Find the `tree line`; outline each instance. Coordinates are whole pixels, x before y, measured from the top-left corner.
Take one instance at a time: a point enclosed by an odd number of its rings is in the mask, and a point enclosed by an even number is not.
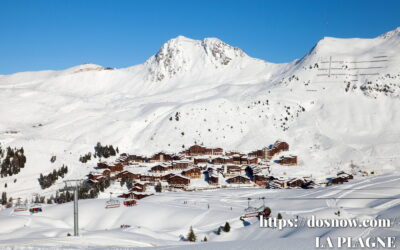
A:
[[[91,160],[92,154],[91,152],[88,153],[82,156],[80,156],[79,161],[83,163],[86,163]]]
[[[41,173],[39,178],[38,179],[40,185],[42,189],[44,189],[48,188],[54,184],[58,179],[59,177],[64,178],[64,175],[68,173],[68,167],[64,165],[58,170],[55,170],[54,168],[53,172],[49,173],[48,175],[44,175]]]
[[[21,147],[20,149],[8,147],[4,150],[3,150],[0,145],[0,159],[5,157],[2,161],[0,160],[0,177],[5,177],[14,175],[19,173],[21,168],[25,168],[26,158],[24,154],[24,149]]]
[[[119,151],[118,147],[117,146],[115,150],[113,146],[114,145],[108,145],[102,146],[100,142],[98,142],[95,147],[94,146],[95,152],[94,157],[105,158],[107,158],[111,156],[115,156]]]

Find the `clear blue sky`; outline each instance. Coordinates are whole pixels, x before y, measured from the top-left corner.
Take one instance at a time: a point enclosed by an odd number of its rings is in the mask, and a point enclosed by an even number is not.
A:
[[[324,36],[347,37],[373,37],[400,26],[400,1],[394,0],[359,1],[353,0],[340,1],[330,0],[291,1],[279,0],[271,1],[209,0],[169,0],[157,1],[153,0],[109,1],[70,0],[34,1],[0,0],[0,74],[8,74],[12,72],[52,69],[61,69],[88,62],[116,68],[129,66],[144,62],[147,58],[156,53],[164,42],[179,35],[183,35],[195,39],[202,39],[206,37],[217,37],[230,44],[241,48],[251,56],[274,62],[287,62],[303,56],[319,40]]]

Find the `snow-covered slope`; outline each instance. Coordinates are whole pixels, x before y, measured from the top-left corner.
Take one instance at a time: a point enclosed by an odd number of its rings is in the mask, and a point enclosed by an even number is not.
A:
[[[26,72],[0,76],[0,141],[3,146],[24,147],[27,160],[26,167],[17,175],[0,179],[0,187],[13,196],[28,196],[35,192],[42,192],[37,181],[40,173],[48,173],[64,164],[69,166],[68,178],[82,177],[93,168],[93,163],[81,164],[78,157],[92,150],[97,141],[118,146],[121,152],[150,154],[160,150],[176,152],[195,143],[235,150],[248,151],[264,147],[279,139],[288,141],[293,152],[299,156],[300,164],[292,170],[302,176],[307,175],[322,176],[334,172],[339,168],[347,168],[351,162],[359,166],[379,172],[400,170],[398,154],[400,150],[400,42],[399,28],[373,39],[352,39],[324,38],[301,59],[285,64],[275,64],[252,58],[240,49],[231,46],[215,38],[208,38],[198,41],[180,36],[165,43],[157,54],[151,57],[143,64],[121,69],[113,69],[91,64],[86,64],[59,71]],[[52,164],[50,159],[54,154],[58,159]]]
[[[236,249],[313,249],[315,245],[315,237],[352,237],[355,241],[358,237],[397,236],[400,225],[393,220],[400,215],[400,207],[398,190],[400,186],[399,175],[383,175],[357,179],[343,185],[316,189],[278,190],[256,189],[223,189],[204,192],[189,192],[161,193],[139,201],[138,206],[104,209],[105,199],[87,200],[79,200],[81,237],[67,237],[67,233],[72,233],[73,221],[73,203],[44,206],[43,213],[31,215],[27,212],[13,212],[11,208],[0,211],[0,249],[23,249],[42,248],[59,249],[78,249],[91,247],[97,249],[115,249],[123,247],[145,247],[154,246],[158,249]],[[243,214],[248,202],[247,198],[252,198],[251,206],[258,207],[264,204],[259,197],[266,197],[265,204],[271,208],[273,218],[280,212],[284,219],[309,219],[314,216],[319,219],[355,219],[359,221],[378,219],[392,219],[391,227],[379,228],[348,227],[344,228],[314,228],[298,223],[298,227],[282,229],[260,228],[256,217],[243,222],[238,218]],[[181,236],[186,237],[191,225],[198,239],[196,244],[179,240]],[[216,234],[217,227],[223,226],[226,222],[230,222],[231,232]],[[208,242],[198,243],[207,236]],[[120,228],[121,225],[130,225],[130,228]],[[334,214],[341,211],[340,217]]]

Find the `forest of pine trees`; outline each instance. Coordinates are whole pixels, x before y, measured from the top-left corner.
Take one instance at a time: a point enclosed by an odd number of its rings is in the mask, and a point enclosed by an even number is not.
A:
[[[67,172],[68,174],[68,167],[64,165],[58,170],[55,170],[47,175],[40,174],[40,176],[38,180],[41,187],[43,189],[49,188],[51,186],[57,181],[59,177],[64,178],[64,176]]]
[[[79,161],[83,163],[86,163],[91,160],[92,155],[91,152],[88,153],[82,156],[80,156]]]
[[[119,151],[118,148],[114,149],[114,147],[112,145],[108,146],[109,145],[104,146],[103,147],[99,141],[95,147],[94,146],[95,152],[95,157],[103,158],[107,158],[111,156],[115,156],[118,152]]]
[[[0,145],[0,176],[1,177],[5,177],[14,175],[19,173],[21,168],[25,168],[26,159],[23,148],[18,149],[16,148],[13,149],[9,147],[8,146],[6,150],[3,150]],[[2,161],[1,160],[3,158],[4,158]]]

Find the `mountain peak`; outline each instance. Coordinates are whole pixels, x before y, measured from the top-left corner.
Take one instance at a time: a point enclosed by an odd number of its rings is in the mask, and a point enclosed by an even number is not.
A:
[[[379,36],[379,38],[388,39],[396,36],[400,36],[400,27],[398,27],[395,29],[390,31],[383,34]]]
[[[216,38],[206,38],[202,40],[194,40],[181,35],[177,37],[169,40],[160,48],[157,54],[148,59],[145,63],[149,69],[151,79],[157,81],[161,81],[166,78],[170,78],[179,73],[186,71],[195,67],[204,67],[208,65],[212,65],[212,68],[218,68],[226,66],[233,60],[236,58],[245,57],[246,55],[241,49],[231,46]]]

